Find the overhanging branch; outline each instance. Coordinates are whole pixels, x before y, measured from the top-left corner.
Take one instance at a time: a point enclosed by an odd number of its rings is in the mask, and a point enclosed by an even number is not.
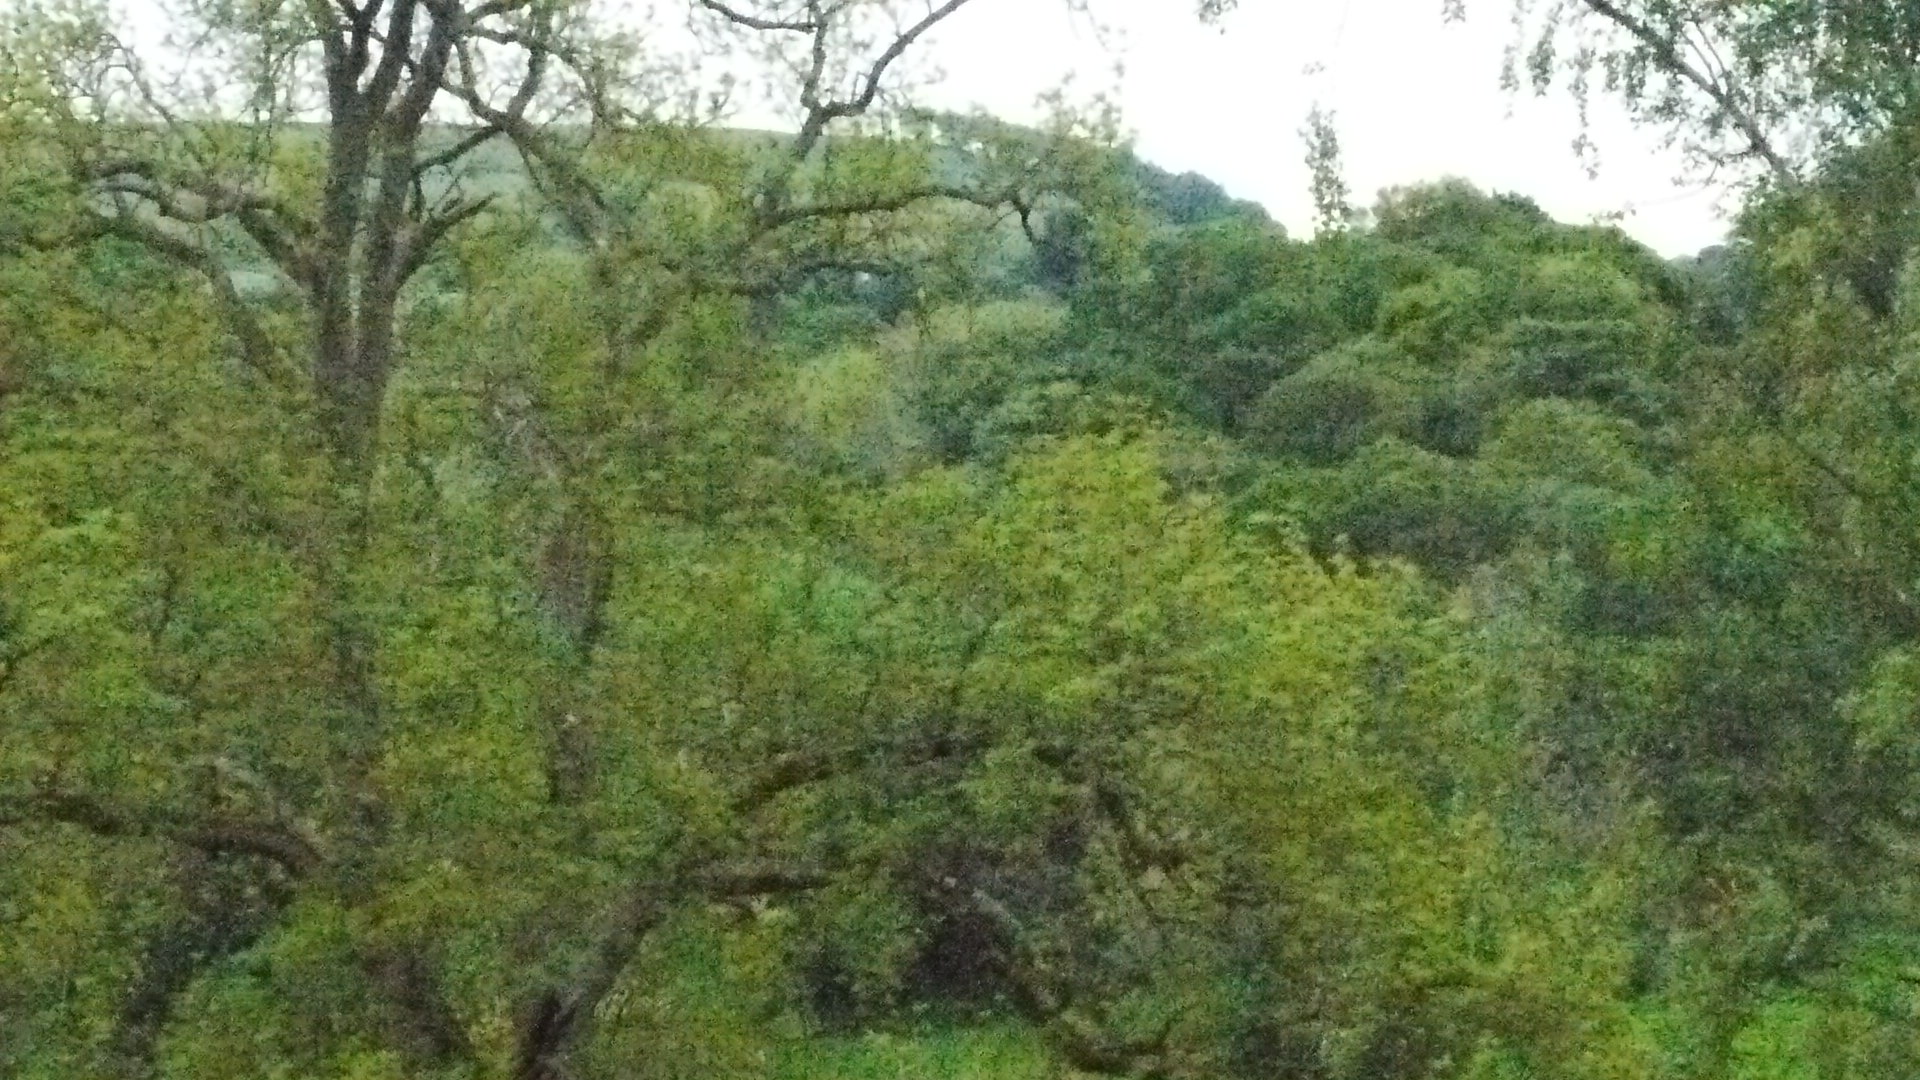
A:
[[[1012,206],[1019,208],[1026,205],[1018,192],[1007,190],[985,192],[952,185],[925,185],[889,194],[772,208],[761,214],[760,229],[765,232],[812,220],[824,220],[874,214],[898,213],[924,203],[939,200],[962,202],[988,209]]]
[[[61,824],[76,827],[99,837],[109,839],[153,839],[169,841],[212,854],[235,854],[265,859],[276,864],[296,879],[309,876],[324,863],[322,854],[307,837],[277,823],[214,814],[192,815],[159,808],[121,806],[93,796],[51,789],[0,805],[0,827],[40,824]]]
[[[69,239],[77,241],[109,236],[127,240],[200,275],[212,289],[224,321],[237,340],[243,362],[274,385],[286,386],[289,378],[279,352],[252,309],[240,295],[228,270],[212,251],[129,213],[104,214],[97,215],[84,230]]]
[[[1712,77],[1711,73],[1688,60],[1681,52],[1680,45],[1646,21],[1611,0],[1579,0],[1585,7],[1625,31],[1649,50],[1664,70],[1694,86],[1706,95],[1727,120],[1736,127],[1747,141],[1749,153],[1762,159],[1782,185],[1792,186],[1798,184],[1798,176],[1789,162],[1776,150],[1758,118],[1740,98],[1735,87]]]
[[[697,0],[699,6],[720,16],[731,23],[761,32],[816,33],[822,24],[816,20],[800,20],[758,16],[743,12],[719,0]]]

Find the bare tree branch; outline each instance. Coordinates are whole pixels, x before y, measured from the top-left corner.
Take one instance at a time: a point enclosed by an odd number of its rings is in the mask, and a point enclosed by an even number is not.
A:
[[[833,120],[862,115],[876,103],[886,73],[915,42],[974,0],[948,0],[900,32],[873,61],[861,78],[858,91],[849,99],[810,103],[794,146],[794,156],[800,160],[807,159]],[[814,90],[816,97],[819,66],[817,60],[824,43],[816,36]]]
[[[449,169],[456,165],[470,154],[502,134],[501,128],[491,124],[485,124],[464,136],[451,146],[444,150],[417,160],[413,168],[413,178],[416,182],[435,169]]]
[[[488,127],[498,131],[513,143],[536,186],[548,181],[546,193],[580,241],[594,248],[605,242],[610,213],[603,194],[578,165],[554,140],[550,133],[526,118],[525,112],[553,55],[541,40],[528,39],[528,72],[506,109],[490,104],[480,85],[478,65],[464,43],[456,46],[452,72],[442,74],[442,85]]]
[[[402,245],[402,255],[397,273],[397,284],[404,284],[412,278],[432,255],[446,235],[461,224],[484,212],[495,200],[496,196],[489,194],[476,199],[459,201],[419,223]]]
[[[1708,96],[1724,117],[1738,129],[1747,141],[1749,153],[1762,159],[1781,184],[1791,186],[1798,184],[1798,176],[1791,164],[1775,148],[1759,120],[1740,99],[1736,88],[1719,82],[1699,66],[1689,62],[1676,42],[1645,21],[1611,0],[1579,0],[1585,7],[1626,31],[1653,53],[1663,69],[1693,85]]]
[[[719,0],[696,0],[700,6],[719,15],[732,23],[758,31],[771,32],[816,33],[822,24],[817,19],[807,20],[796,20],[761,17],[742,12]]]
[[[292,280],[304,285],[312,270],[306,240],[311,225],[277,198],[222,184],[211,178],[188,180],[168,176],[161,166],[147,159],[115,158],[82,168],[82,177],[97,183],[100,192],[138,198],[162,217],[187,225],[207,224],[229,218]]]

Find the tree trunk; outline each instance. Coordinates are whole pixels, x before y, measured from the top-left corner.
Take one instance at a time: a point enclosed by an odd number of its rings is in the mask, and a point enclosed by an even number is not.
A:
[[[317,329],[313,378],[334,484],[332,527],[322,559],[322,588],[327,606],[332,690],[344,750],[341,763],[347,803],[343,824],[348,834],[335,868],[335,885],[348,905],[366,904],[377,896],[376,861],[391,832],[391,815],[377,773],[387,740],[387,721],[378,681],[378,634],[365,608],[366,573],[373,540],[372,501],[382,408],[394,361],[395,290],[365,284],[356,320],[353,309],[317,292],[312,305],[323,321]],[[465,1031],[447,1003],[426,949],[415,942],[368,946],[359,961],[382,1010],[385,1040],[412,1060],[432,1067],[470,1059],[472,1050]]]
[[[575,805],[589,796],[593,781],[593,732],[580,714],[580,688],[589,676],[594,652],[604,634],[606,606],[610,595],[612,562],[607,528],[591,508],[574,503],[564,509],[540,552],[539,605],[559,640],[562,654],[551,681],[542,688],[540,711],[547,737],[549,798],[555,805]]]

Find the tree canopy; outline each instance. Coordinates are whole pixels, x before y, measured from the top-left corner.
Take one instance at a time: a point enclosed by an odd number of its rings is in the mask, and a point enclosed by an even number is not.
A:
[[[1442,177],[1350,207],[1332,114],[1314,112],[1303,133],[1322,220],[1299,238],[1209,180],[1140,161],[1107,111],[1064,108],[1038,127],[917,107],[939,27],[970,3],[691,1],[645,23],[570,0],[314,0],[297,4],[183,4],[175,49],[146,49],[88,4],[27,5],[0,15],[0,1074],[30,1078],[417,1080],[897,1076],[1361,1080],[1895,1080],[1920,1070],[1920,897],[1914,892],[1920,567],[1916,520],[1909,21],[1892,5],[1523,3],[1524,62],[1541,83],[1616,94],[1715,164],[1760,163],[1729,245],[1668,263],[1611,227],[1557,223],[1529,198]],[[722,91],[776,101],[789,131],[729,128]]]

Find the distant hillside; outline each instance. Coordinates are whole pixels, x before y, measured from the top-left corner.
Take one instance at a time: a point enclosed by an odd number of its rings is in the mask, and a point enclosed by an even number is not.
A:
[[[1191,225],[1234,217],[1270,224],[1272,219],[1260,204],[1230,196],[1220,184],[1196,172],[1172,173],[1128,152],[1120,161],[1136,184],[1143,203],[1169,225]],[[505,139],[496,139],[465,156],[458,171],[458,183],[468,197],[492,195],[508,200],[528,193],[529,177],[517,151]],[[708,128],[704,135],[750,149],[777,150],[791,138],[791,134],[760,129]],[[236,284],[247,294],[273,291],[281,285],[277,274],[265,261],[243,258],[234,263]],[[942,153],[952,156],[935,167],[945,182],[964,183],[972,170],[963,150],[954,147]],[[470,130],[446,125],[428,133],[423,150],[429,153],[452,145]],[[317,148],[323,135],[321,127],[295,126],[285,136],[290,142],[311,141]],[[1025,244],[1012,227],[1001,262],[1020,258],[1012,249]],[[435,198],[440,194],[430,180],[428,195]],[[452,178],[441,177],[439,184],[443,191]]]
[[[1129,154],[1131,168],[1151,207],[1172,224],[1187,225],[1226,218],[1242,218],[1265,223],[1273,220],[1260,203],[1231,197],[1220,184],[1196,172],[1174,174]]]
[[[1197,172],[1173,173],[1128,152],[1122,160],[1138,187],[1144,202],[1169,224],[1188,225],[1226,218],[1242,218],[1270,223],[1270,216],[1260,203],[1232,197],[1219,183]],[[517,155],[503,139],[480,149],[469,160],[469,190],[515,192],[526,187],[525,172]],[[709,128],[710,137],[774,151],[792,137],[788,133],[746,128]],[[954,149],[955,160],[944,164],[941,169],[948,181],[964,181],[969,170],[960,150]],[[450,143],[464,133],[448,128],[432,141]]]

